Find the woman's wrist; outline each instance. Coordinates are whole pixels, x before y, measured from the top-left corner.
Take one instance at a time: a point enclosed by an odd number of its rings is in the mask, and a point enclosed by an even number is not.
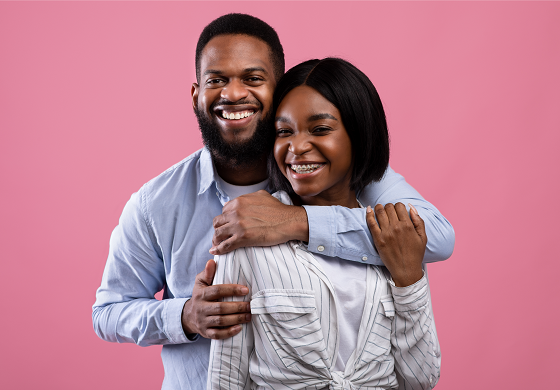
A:
[[[421,266],[416,269],[410,270],[403,272],[395,273],[395,275],[391,274],[391,276],[396,287],[407,287],[412,285],[418,282],[423,277],[424,273]]]

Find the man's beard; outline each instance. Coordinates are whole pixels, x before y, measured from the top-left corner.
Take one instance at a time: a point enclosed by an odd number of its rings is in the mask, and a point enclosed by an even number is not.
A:
[[[194,109],[202,135],[204,145],[208,148],[212,155],[217,161],[230,167],[238,167],[249,166],[262,160],[271,152],[275,139],[273,116],[271,111],[261,119],[257,121],[255,132],[249,139],[237,142],[229,143],[224,140],[220,132],[219,126],[198,109]]]

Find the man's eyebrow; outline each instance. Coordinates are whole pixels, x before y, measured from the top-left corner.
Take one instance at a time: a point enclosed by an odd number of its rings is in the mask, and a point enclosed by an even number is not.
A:
[[[212,69],[207,69],[203,74],[203,75],[214,74],[220,75],[223,74],[223,71]]]
[[[319,114],[311,115],[308,119],[307,121],[310,122],[322,119],[327,119],[338,120],[334,116],[328,113],[321,113]]]
[[[244,73],[258,72],[262,72],[268,75],[268,73],[265,68],[256,66],[257,67],[252,67],[246,68],[244,69]]]

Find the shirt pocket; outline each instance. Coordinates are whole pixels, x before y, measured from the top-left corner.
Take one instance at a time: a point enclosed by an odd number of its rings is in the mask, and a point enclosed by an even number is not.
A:
[[[370,358],[377,359],[381,357],[390,355],[391,349],[391,336],[392,322],[394,318],[395,309],[392,294],[381,296],[379,304],[372,329],[367,341],[365,349]]]
[[[317,310],[314,292],[309,290],[289,289],[269,289],[260,291],[253,295],[251,302],[251,313],[257,317],[258,324],[282,363],[287,368],[298,362],[322,369],[326,369],[326,347]]]

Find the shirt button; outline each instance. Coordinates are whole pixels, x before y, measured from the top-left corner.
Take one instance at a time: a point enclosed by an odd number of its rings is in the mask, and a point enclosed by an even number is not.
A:
[[[326,248],[322,245],[319,245],[317,249],[319,252],[323,252],[325,249]]]
[[[367,259],[367,256],[363,256],[362,259],[362,261],[367,261],[368,257]]]

